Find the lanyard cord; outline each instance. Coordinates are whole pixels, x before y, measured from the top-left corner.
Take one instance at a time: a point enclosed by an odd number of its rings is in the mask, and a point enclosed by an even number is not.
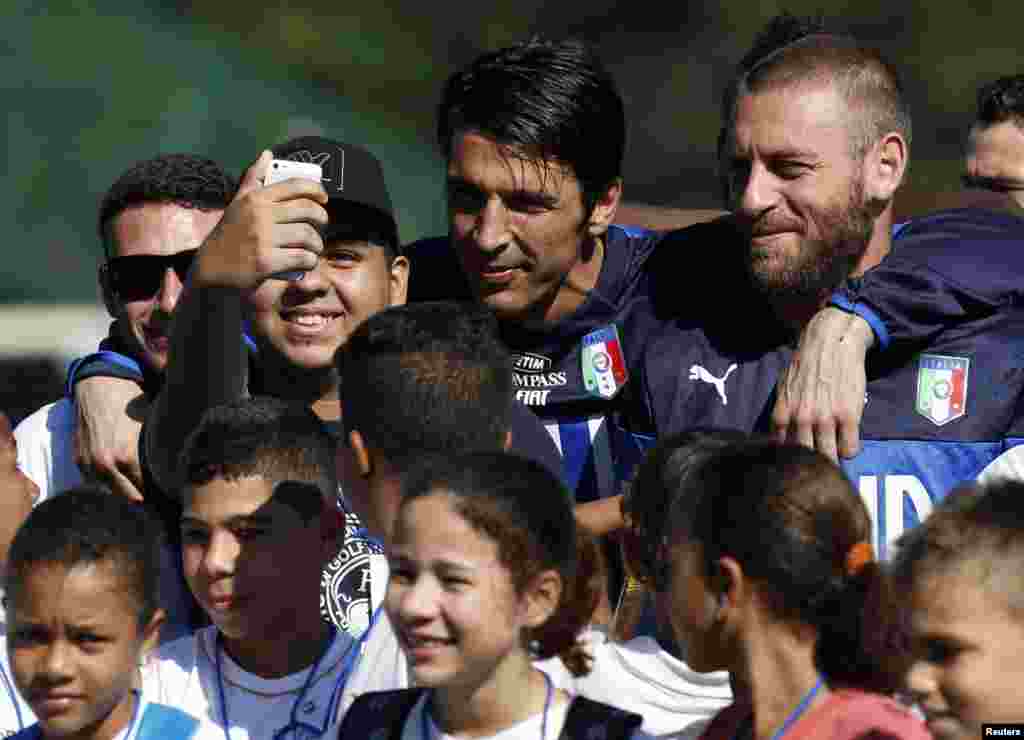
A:
[[[348,650],[329,700],[324,723],[320,736],[325,733],[335,710],[340,701],[345,686],[349,678],[354,671],[370,634],[382,610],[380,605],[373,613],[366,629]],[[224,723],[225,740],[230,740],[226,698],[221,669],[220,633],[218,631],[217,644],[215,651],[215,663],[221,712]],[[333,628],[334,636],[325,651],[318,658],[292,708],[288,727],[297,725],[296,713],[311,683],[319,664],[332,647],[337,634],[337,629]]]
[[[218,630],[215,648],[215,666],[218,686],[221,714],[224,724],[223,729],[225,740],[231,740],[229,732],[230,723],[228,715],[226,698],[221,667],[221,655],[223,651],[220,632]],[[322,660],[330,650],[337,636],[337,629],[332,627],[332,637],[328,645],[314,663],[291,710],[290,717],[290,725],[296,724],[296,713],[310,686],[318,668]],[[323,731],[326,732],[326,723]]]
[[[140,707],[142,703],[141,695],[138,690],[131,690],[134,698],[134,705],[131,722],[130,722],[127,733],[124,735],[125,740],[131,740],[133,729],[134,731],[139,714]]]
[[[547,725],[549,712],[553,698],[554,692],[553,684],[551,678],[544,671],[539,671],[544,678],[546,686],[546,693],[541,725],[540,740],[546,740],[547,736]],[[425,701],[421,713],[421,736],[420,740],[431,740],[430,721],[429,715],[433,697],[432,691]]]
[[[339,674],[339,678],[332,693],[328,706],[327,722],[339,703],[345,687],[351,675],[354,671],[368,640],[369,636],[383,609],[383,603],[373,613],[367,627],[349,650],[344,660],[343,666]]]
[[[814,686],[807,692],[799,703],[786,719],[780,729],[773,734],[772,740],[781,740],[789,729],[796,723],[805,712],[822,685],[823,681],[820,675]]]
[[[781,740],[791,728],[802,716],[806,711],[823,684],[823,679],[820,675],[813,687],[805,694],[797,705],[791,712],[784,721],[782,725],[772,736],[771,740]],[[741,723],[736,735],[737,739],[741,736],[749,721],[751,734],[753,733],[753,718],[751,714],[746,722]]]
[[[17,695],[14,688],[11,680],[8,676],[6,670],[0,664],[0,677],[10,698],[15,710],[19,728],[19,732],[24,729],[24,723]]]

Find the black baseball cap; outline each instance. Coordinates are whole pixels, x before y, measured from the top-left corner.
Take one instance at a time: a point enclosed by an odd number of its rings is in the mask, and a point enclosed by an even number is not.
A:
[[[369,207],[385,218],[394,246],[398,246],[397,225],[391,200],[384,178],[381,163],[372,153],[361,147],[317,136],[302,136],[273,147],[272,151],[274,158],[318,164],[322,170],[322,184],[328,195],[328,214],[348,210],[341,207],[346,203]]]

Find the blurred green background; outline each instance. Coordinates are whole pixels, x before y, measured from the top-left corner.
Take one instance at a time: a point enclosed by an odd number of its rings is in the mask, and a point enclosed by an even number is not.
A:
[[[628,106],[629,140],[625,170],[628,199],[666,205],[714,208],[713,151],[718,124],[717,98],[732,67],[766,19],[780,11],[827,14],[888,53],[903,71],[915,113],[915,134],[910,181],[899,202],[904,213],[926,210],[956,189],[962,142],[977,85],[999,75],[1022,71],[1020,30],[1024,25],[1024,5],[988,2],[959,5],[871,0],[830,3],[658,2],[651,0],[591,0],[587,3],[497,0],[487,2],[399,0],[365,3],[309,0],[300,7],[292,3],[132,1],[5,2],[2,7],[4,61],[0,74],[6,109],[6,175],[0,184],[7,244],[0,282],[0,303],[95,302],[95,266],[101,250],[95,231],[96,209],[104,190],[129,164],[160,152],[188,151],[210,155],[238,174],[263,148],[296,134],[317,133],[365,144],[382,158],[405,241],[444,229],[440,161],[433,146],[433,118],[437,94],[446,76],[479,53],[538,34],[580,36],[594,43],[617,78]]]

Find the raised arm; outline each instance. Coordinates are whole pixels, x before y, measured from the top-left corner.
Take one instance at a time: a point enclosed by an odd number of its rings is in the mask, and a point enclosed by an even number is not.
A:
[[[310,180],[293,179],[264,188],[261,180],[272,156],[265,151],[243,176],[238,193],[200,249],[175,312],[165,384],[152,408],[145,431],[146,463],[160,488],[174,495],[179,488],[180,480],[176,456],[204,412],[211,407],[246,394],[246,354],[242,338],[243,302],[247,293],[278,272],[312,269],[323,246],[317,227],[326,224],[326,194],[320,184]]]

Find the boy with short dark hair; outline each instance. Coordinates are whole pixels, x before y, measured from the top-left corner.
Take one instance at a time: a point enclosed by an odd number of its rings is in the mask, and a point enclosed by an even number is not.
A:
[[[982,737],[982,724],[1021,722],[1024,716],[1024,603],[1024,482],[999,479],[950,494],[925,521],[898,539],[892,574],[898,593],[907,594],[904,624],[909,631],[910,659],[904,682],[923,712],[934,737],[948,739]]]
[[[213,624],[161,648],[144,670],[144,685],[155,697],[216,723],[231,740],[322,736],[338,720],[340,697],[349,676],[360,658],[361,643],[322,619],[319,610],[320,569],[333,552],[342,522],[335,503],[337,489],[332,441],[317,415],[305,405],[264,398],[236,401],[209,409],[187,442],[180,465],[185,477],[181,526],[183,568],[190,590]]]
[[[165,614],[159,606],[160,547],[163,538],[159,523],[137,504],[102,489],[83,486],[43,502],[30,514],[12,542],[7,575],[7,643],[13,682],[39,721],[27,728],[28,716],[19,716],[18,740],[54,740],[65,737],[80,740],[107,740],[215,738],[214,728],[177,709],[150,702],[140,695],[138,667],[145,653],[156,645]]]

